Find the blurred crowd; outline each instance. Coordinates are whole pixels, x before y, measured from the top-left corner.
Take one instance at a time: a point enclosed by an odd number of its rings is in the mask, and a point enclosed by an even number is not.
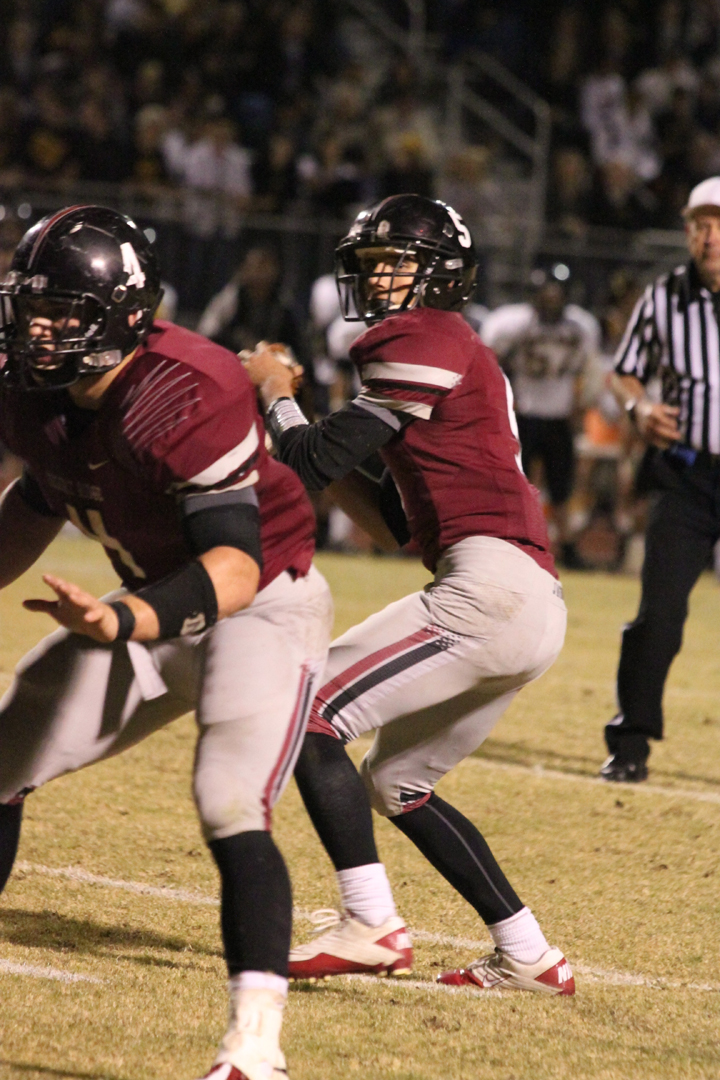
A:
[[[716,0],[617,0],[592,6],[568,2],[554,6],[545,67],[537,79],[537,88],[552,106],[554,126],[547,217],[555,231],[581,237],[591,225],[627,229],[680,227],[680,212],[693,185],[720,170],[720,3]]]
[[[339,4],[329,0],[11,0],[0,24],[0,187],[62,185],[76,181],[126,184],[143,191],[170,186],[186,187],[197,195],[186,211],[198,235],[236,232],[238,213],[248,209],[281,213],[300,205],[317,215],[345,219],[348,207],[401,190],[429,191],[439,161],[440,139],[437,115],[426,103],[410,64],[358,63],[339,19]],[[221,221],[208,195],[225,195],[226,205]]]
[[[59,187],[75,182],[120,183],[144,193],[175,186],[191,191],[186,218],[197,236],[235,236],[242,211],[288,212],[300,208],[314,215],[344,221],[358,204],[407,189],[460,202],[471,189],[480,219],[500,200],[503,148],[488,130],[460,153],[443,154],[444,125],[437,89],[427,83],[421,57],[406,58],[364,33],[338,0],[8,0],[0,26],[0,189]],[[437,57],[452,63],[474,48],[491,53],[550,103],[554,120],[547,216],[553,229],[577,237],[593,225],[630,228],[679,226],[678,212],[691,185],[720,167],[720,0],[599,0],[594,5],[568,0],[426,0],[426,39]],[[409,6],[402,0],[385,0],[386,15],[407,27]],[[222,211],[210,196],[224,195]]]

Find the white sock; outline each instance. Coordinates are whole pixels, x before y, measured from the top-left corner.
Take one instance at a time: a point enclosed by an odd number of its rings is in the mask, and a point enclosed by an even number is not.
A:
[[[288,980],[273,973],[254,971],[243,971],[229,978],[229,988],[231,996],[235,996],[244,990],[270,990],[286,999],[288,992]]]
[[[550,947],[543,934],[535,917],[528,907],[523,907],[519,912],[507,919],[488,927],[495,945],[512,958],[523,963],[535,964]]]
[[[278,1044],[288,989],[288,980],[272,973],[253,971],[244,971],[228,978],[229,1006],[228,1026],[214,1064],[232,1063],[244,1074],[249,1072],[249,1064],[256,1065],[261,1065],[267,1070],[267,1062],[274,1063],[284,1060]]]
[[[345,913],[371,927],[376,927],[397,914],[390,886],[383,863],[375,863],[336,872],[336,876]]]

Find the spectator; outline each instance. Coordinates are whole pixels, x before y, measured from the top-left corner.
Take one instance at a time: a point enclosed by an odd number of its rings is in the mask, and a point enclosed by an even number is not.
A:
[[[167,185],[171,179],[163,148],[163,143],[168,123],[168,111],[161,105],[147,105],[136,114],[131,174],[131,180],[146,190]]]
[[[449,155],[438,178],[438,197],[455,208],[468,226],[477,246],[497,239],[496,219],[500,211],[500,195],[497,182],[489,175],[492,155],[488,147],[481,145],[471,145]]]
[[[632,168],[620,160],[607,163],[596,171],[590,211],[590,219],[592,224],[620,229],[637,230],[656,224],[655,217],[658,207],[657,200],[653,193],[643,185]]]
[[[547,219],[557,232],[567,236],[579,239],[587,233],[591,210],[591,196],[592,178],[588,160],[579,148],[569,146],[559,148],[553,153],[551,179],[548,194]]]
[[[58,87],[50,80],[46,79],[37,85],[33,94],[31,115],[21,127],[20,137],[23,150],[23,165],[27,175],[34,180],[55,183],[77,179],[80,169],[77,134],[72,125],[71,113],[62,97]]]
[[[255,209],[268,212],[283,213],[298,195],[298,176],[296,160],[296,143],[290,134],[282,131],[277,131],[271,134],[264,152],[259,156],[252,168],[253,187],[255,194],[253,202]]]
[[[182,184],[186,188],[185,213],[186,227],[190,237],[187,258],[187,274],[184,299],[185,305],[195,310],[204,303],[221,281],[227,279],[234,252],[234,243],[239,233],[242,213],[248,208],[252,191],[250,153],[236,142],[234,126],[231,120],[221,116],[207,121],[199,141],[184,148],[184,156],[179,156],[179,166],[182,170]]]
[[[19,182],[21,171],[21,141],[19,137],[19,119],[18,96],[12,88],[4,87],[0,89],[0,185],[9,186]]]
[[[253,247],[248,251],[236,272],[228,283],[210,302],[202,314],[197,328],[199,333],[236,352],[246,349],[254,349],[259,341],[283,342],[293,350],[299,362],[308,369],[306,345],[293,308],[281,295],[281,266],[277,253],[269,247]]]
[[[113,183],[122,182],[129,174],[127,148],[113,131],[110,119],[101,102],[93,98],[88,98],[81,106],[77,148],[78,172],[79,179],[86,181]]]

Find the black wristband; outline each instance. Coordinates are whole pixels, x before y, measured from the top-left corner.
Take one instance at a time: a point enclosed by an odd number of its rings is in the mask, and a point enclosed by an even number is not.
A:
[[[134,614],[127,604],[120,600],[109,603],[111,604],[107,605],[114,610],[118,618],[118,630],[115,641],[129,641],[136,625],[136,619]]]
[[[194,559],[185,566],[155,583],[145,587],[134,594],[151,606],[156,613],[159,624],[159,639],[163,640],[199,633],[213,626],[218,620],[218,604],[213,582],[202,563]]]

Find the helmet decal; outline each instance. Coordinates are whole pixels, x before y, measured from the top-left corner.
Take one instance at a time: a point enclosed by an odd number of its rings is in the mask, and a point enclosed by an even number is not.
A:
[[[122,254],[123,268],[127,275],[127,279],[124,284],[128,287],[133,286],[141,289],[145,284],[146,279],[141,267],[136,253],[131,243],[125,242],[120,244],[120,250]]]

